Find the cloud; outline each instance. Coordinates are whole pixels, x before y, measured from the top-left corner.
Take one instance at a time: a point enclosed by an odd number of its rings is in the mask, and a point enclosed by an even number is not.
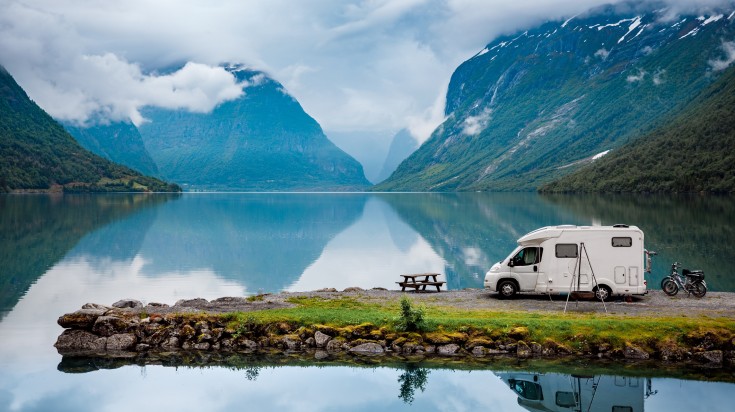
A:
[[[602,49],[597,50],[594,54],[595,57],[599,57],[603,60],[606,60],[610,53],[611,52],[607,50],[604,48],[600,48]]]
[[[469,116],[463,121],[463,125],[462,134],[470,136],[474,136],[480,134],[487,126],[491,118],[492,110],[493,109],[485,108],[482,112],[475,116]]]
[[[653,84],[657,86],[664,83],[665,81],[664,77],[666,73],[666,69],[658,69],[654,74],[652,78],[652,80]]]
[[[47,110],[68,117],[83,119],[91,113],[135,117],[141,104],[173,105],[178,100],[186,110],[202,110],[232,95],[234,85],[221,82],[218,66],[224,62],[237,62],[265,71],[277,79],[326,130],[397,130],[408,125],[416,137],[426,138],[429,125],[440,124],[444,113],[436,114],[436,97],[445,92],[446,85],[456,67],[501,34],[508,34],[550,20],[561,21],[598,5],[609,3],[621,4],[623,0],[455,0],[324,0],[317,2],[282,0],[201,2],[192,0],[127,0],[121,3],[104,0],[7,0],[0,3],[0,60],[32,97]],[[724,2],[708,0],[668,0],[671,11],[716,8]],[[201,76],[210,83],[198,90],[181,91],[183,76]],[[182,68],[187,61],[200,64],[173,78],[172,68]],[[139,86],[154,85],[161,88],[152,97]],[[197,94],[208,96],[201,108],[191,102]],[[117,84],[103,85],[106,76],[112,76]]]
[[[627,76],[626,81],[629,83],[634,83],[643,81],[647,73],[645,70],[639,70],[637,74],[632,74]]]
[[[723,58],[708,61],[710,65],[714,71],[720,71],[725,69],[729,67],[735,60],[735,41],[723,41],[722,45],[721,47],[724,53]]]

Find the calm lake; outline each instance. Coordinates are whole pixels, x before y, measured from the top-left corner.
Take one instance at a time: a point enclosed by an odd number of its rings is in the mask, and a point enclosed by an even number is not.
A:
[[[593,386],[597,388],[596,400],[626,398],[624,404],[594,404],[589,410],[731,410],[732,384],[657,377],[594,376],[575,384],[577,376],[527,370],[510,373],[492,368],[470,371],[405,367],[361,368],[344,366],[262,367],[254,372],[231,367],[187,368],[126,366],[87,373],[71,373],[60,365],[61,357],[52,346],[62,329],[55,323],[58,316],[90,302],[110,304],[122,298],[172,304],[182,298],[236,296],[268,292],[313,290],[326,287],[395,288],[400,273],[443,273],[450,289],[482,287],[484,273],[513,249],[517,238],[538,227],[557,224],[602,225],[625,223],[639,226],[645,233],[646,248],[657,251],[653,273],[647,276],[649,287],[656,287],[675,259],[685,267],[704,269],[710,291],[735,291],[735,280],[729,263],[735,260],[735,201],[728,197],[674,196],[543,196],[531,193],[395,194],[188,194],[174,195],[0,195],[0,411],[127,410],[133,405],[142,410],[224,410],[246,407],[252,410],[365,410],[377,408],[424,410],[570,410],[565,405]],[[414,389],[411,403],[403,396],[407,379]],[[556,406],[521,396],[536,393]]]

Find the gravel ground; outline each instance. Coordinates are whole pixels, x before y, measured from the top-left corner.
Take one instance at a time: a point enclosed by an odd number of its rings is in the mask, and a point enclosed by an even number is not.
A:
[[[735,293],[725,292],[709,292],[701,299],[681,293],[673,297],[666,296],[661,290],[651,290],[647,295],[630,299],[617,298],[603,304],[599,301],[589,300],[566,300],[566,296],[530,295],[517,295],[515,299],[505,300],[499,299],[497,294],[478,289],[455,290],[429,293],[404,292],[375,289],[369,290],[353,290],[359,288],[349,288],[353,291],[333,292],[320,291],[271,294],[262,295],[262,300],[247,299],[242,297],[228,297],[207,301],[203,299],[182,300],[170,307],[155,307],[147,306],[141,310],[160,313],[173,312],[197,312],[202,311],[223,313],[237,311],[263,310],[293,306],[286,300],[295,297],[318,297],[329,299],[347,297],[370,303],[384,303],[391,300],[398,301],[402,296],[407,296],[417,303],[429,306],[448,306],[463,309],[481,309],[514,311],[563,312],[566,304],[568,312],[604,313],[626,315],[689,317],[698,317],[702,316],[735,318]]]

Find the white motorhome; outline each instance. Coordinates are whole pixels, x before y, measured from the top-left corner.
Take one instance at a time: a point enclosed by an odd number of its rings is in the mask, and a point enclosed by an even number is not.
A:
[[[589,376],[567,375],[552,373],[510,372],[495,373],[495,374],[516,393],[518,404],[527,410],[532,412],[541,411],[548,412],[585,411],[644,412],[644,399],[650,391],[650,380],[638,377],[604,376]]]
[[[485,275],[484,288],[500,293],[500,298],[509,298],[520,292],[531,292],[545,294],[566,294],[572,292],[594,292],[597,298],[605,300],[617,295],[642,295],[646,293],[644,234],[638,227],[625,225],[603,226],[585,226],[561,225],[540,228],[525,235],[518,239],[518,247],[504,260],[495,264]]]

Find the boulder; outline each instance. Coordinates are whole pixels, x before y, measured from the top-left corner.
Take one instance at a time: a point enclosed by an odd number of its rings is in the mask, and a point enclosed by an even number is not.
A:
[[[452,343],[453,344],[442,345],[437,347],[436,352],[440,355],[448,356],[455,355],[457,354],[460,348],[460,346]]]
[[[236,341],[236,346],[237,344],[238,348],[244,349],[249,351],[253,351],[257,349],[258,348],[258,344],[254,341],[248,339],[242,338],[238,338]]]
[[[332,337],[319,331],[316,331],[314,337],[316,347],[321,348],[325,348],[329,342],[330,341],[332,340]]]
[[[361,292],[365,290],[359,287],[349,287],[345,289],[344,288],[343,292]]]
[[[472,352],[471,352],[473,356],[480,357],[485,356],[486,352],[486,348],[482,346],[475,346],[472,348]]]
[[[380,344],[372,342],[367,342],[354,347],[349,350],[350,352],[364,354],[382,354],[385,352],[383,347]]]
[[[64,328],[81,329],[89,330],[94,324],[98,317],[103,316],[107,309],[91,308],[85,308],[87,309],[82,309],[75,312],[63,315],[57,319],[57,323]]]
[[[211,344],[208,342],[200,342],[202,343],[197,343],[193,345],[193,348],[197,350],[208,350],[211,348]]]
[[[92,331],[98,335],[108,337],[117,334],[127,332],[129,324],[125,319],[114,316],[101,316],[97,318],[92,327]]]
[[[58,337],[54,346],[60,351],[86,350],[93,351],[102,351],[106,349],[107,338],[101,337],[87,331],[70,329],[72,330],[66,330]]]
[[[135,347],[135,351],[140,352],[148,351],[151,347],[151,345],[142,343],[141,344],[137,344]]]
[[[336,292],[338,291],[334,288],[324,288],[316,290],[316,292]]]
[[[143,306],[142,302],[132,299],[124,299],[113,303],[112,307],[116,308],[142,308]]]
[[[112,309],[112,307],[104,305],[93,303],[87,303],[82,306],[82,309],[93,309],[108,310]]]
[[[310,337],[305,340],[305,345],[308,347],[312,348],[316,347],[316,342],[314,337]]]
[[[135,335],[128,333],[124,334],[114,334],[108,337],[107,340],[106,349],[110,351],[118,351],[131,350],[135,347],[137,340]]]
[[[329,357],[329,353],[326,351],[322,350],[318,350],[314,352],[314,357],[316,360],[320,360],[325,359]]]
[[[338,351],[342,349],[343,342],[341,342],[337,340],[332,339],[331,338],[326,345],[326,349],[329,351]]]
[[[650,356],[645,350],[630,343],[626,343],[623,353],[625,358],[630,359],[636,359],[640,360],[649,359]]]
[[[165,340],[160,344],[160,347],[165,350],[173,350],[179,348],[180,344],[179,339],[178,337],[172,336]]]
[[[288,351],[297,351],[301,349],[302,342],[301,341],[298,337],[299,336],[289,335],[285,335],[281,340],[282,343]]]
[[[722,350],[712,350],[710,351],[701,352],[694,354],[695,359],[699,360],[700,362],[714,364],[722,364],[724,359]]]
[[[532,355],[532,349],[523,341],[519,341],[517,344],[516,349],[516,353],[518,358],[530,358]]]

